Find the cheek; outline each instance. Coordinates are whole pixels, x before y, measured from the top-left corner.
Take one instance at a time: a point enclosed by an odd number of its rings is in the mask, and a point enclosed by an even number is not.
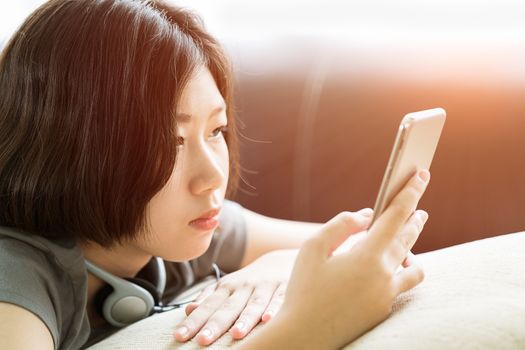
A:
[[[225,190],[228,182],[229,176],[230,165],[229,160],[229,150],[226,143],[225,141],[219,151],[219,158],[221,161],[221,166],[223,170],[225,178],[224,190]]]
[[[170,232],[178,229],[183,215],[180,211],[181,206],[179,201],[183,200],[182,195],[182,191],[180,191],[180,181],[175,171],[164,188],[156,194],[148,204],[147,215],[149,227],[152,234],[156,234],[164,232]]]

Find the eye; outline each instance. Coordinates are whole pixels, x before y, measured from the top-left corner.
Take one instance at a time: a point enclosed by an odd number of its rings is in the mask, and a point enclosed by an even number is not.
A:
[[[224,135],[224,134],[228,132],[228,128],[227,125],[223,125],[223,126],[217,128],[213,130],[210,136],[212,137],[210,138],[217,138]]]

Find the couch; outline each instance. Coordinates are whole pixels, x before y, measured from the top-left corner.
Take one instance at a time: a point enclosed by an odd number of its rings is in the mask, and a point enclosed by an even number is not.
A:
[[[395,302],[391,316],[344,348],[346,350],[373,350],[396,349],[425,350],[468,350],[472,349],[487,350],[498,349],[521,350],[525,349],[525,258],[523,252],[525,245],[525,232],[494,237],[417,255],[419,262],[426,271],[425,281],[410,291],[401,295]],[[192,340],[183,344],[173,341],[173,330],[184,317],[183,308],[161,314],[157,314],[129,326],[90,348],[90,350],[150,350],[173,349],[188,350],[205,349]],[[212,350],[224,350],[232,347],[237,343],[226,333],[214,343],[205,348]]]

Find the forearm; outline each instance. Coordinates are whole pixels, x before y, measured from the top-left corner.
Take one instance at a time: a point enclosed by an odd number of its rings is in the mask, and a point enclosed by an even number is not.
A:
[[[245,266],[264,254],[274,250],[299,248],[303,242],[312,236],[319,228],[322,224],[291,221],[267,217],[250,211],[245,209],[245,214],[247,229],[247,243],[246,252],[241,266]]]

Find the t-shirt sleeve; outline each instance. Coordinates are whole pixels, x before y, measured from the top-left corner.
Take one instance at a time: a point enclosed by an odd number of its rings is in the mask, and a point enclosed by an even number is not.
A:
[[[0,301],[16,305],[21,307],[31,312],[40,318],[48,328],[53,338],[56,348],[60,338],[57,317],[50,292],[53,288],[49,283],[49,277],[46,272],[49,268],[49,263],[45,257],[36,250],[23,243],[8,239],[1,239],[0,270]]]
[[[246,224],[242,206],[237,203],[226,200],[223,205],[220,216],[220,225],[216,231],[208,249],[205,254],[191,262],[194,271],[198,278],[210,274],[211,266],[214,262],[218,265],[220,269],[226,272],[231,272],[239,269],[245,253],[246,247]]]

